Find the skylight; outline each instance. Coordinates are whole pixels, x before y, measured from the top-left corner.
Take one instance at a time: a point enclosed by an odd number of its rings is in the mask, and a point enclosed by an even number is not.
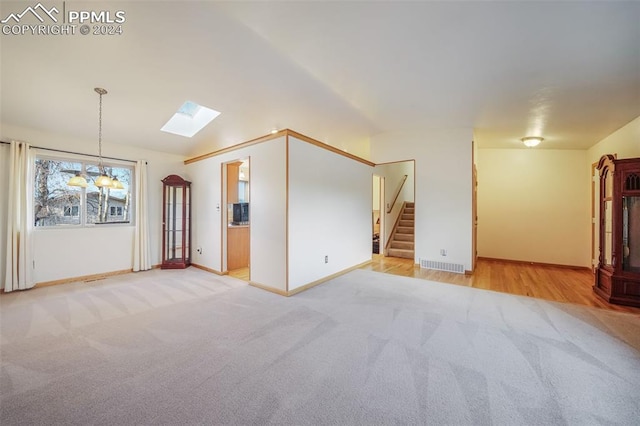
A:
[[[171,118],[161,129],[162,131],[186,137],[192,137],[219,115],[219,112],[203,106],[191,101],[186,101]]]

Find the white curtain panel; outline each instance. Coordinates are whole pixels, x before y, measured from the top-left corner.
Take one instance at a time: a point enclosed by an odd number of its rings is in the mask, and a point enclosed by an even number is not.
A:
[[[35,159],[35,153],[27,143],[11,141],[9,167],[8,205],[7,215],[6,270],[5,275],[4,292],[10,292],[16,290],[23,290],[31,288],[35,285],[33,278],[33,190]]]
[[[9,182],[9,158],[11,145],[8,143],[0,143],[0,292],[4,287],[6,266],[5,268],[6,258],[6,243],[7,239],[6,234],[7,228],[6,224],[8,204]]]
[[[146,161],[137,161],[135,169],[136,187],[135,185],[136,195],[136,217],[135,219],[136,227],[134,239],[133,270],[135,272],[147,270],[151,269],[150,251],[148,221],[148,189],[147,166]]]

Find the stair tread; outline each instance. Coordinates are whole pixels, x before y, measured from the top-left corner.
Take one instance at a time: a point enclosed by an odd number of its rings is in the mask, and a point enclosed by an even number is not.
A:
[[[390,244],[390,248],[397,249],[401,249],[414,250],[414,244],[413,242],[403,241],[392,241]]]
[[[407,258],[412,259],[415,257],[414,250],[399,249],[395,248],[390,248],[388,251],[388,256],[393,257]]]

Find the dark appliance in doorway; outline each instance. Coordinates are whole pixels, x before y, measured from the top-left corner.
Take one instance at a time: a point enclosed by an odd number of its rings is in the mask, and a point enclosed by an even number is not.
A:
[[[245,225],[249,224],[249,203],[233,203],[233,218],[232,225]]]

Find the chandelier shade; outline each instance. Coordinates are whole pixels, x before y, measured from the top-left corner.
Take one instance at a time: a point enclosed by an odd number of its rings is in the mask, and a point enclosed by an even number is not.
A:
[[[76,172],[75,176],[72,177],[67,183],[68,186],[82,187],[85,188],[89,185],[88,184],[86,180],[80,173],[81,172]]]
[[[113,182],[111,178],[105,174],[101,174],[94,182],[95,186],[100,187],[113,187]]]
[[[112,180],[112,184],[111,188],[116,189],[124,189],[124,186],[121,181],[119,181],[117,177],[114,177]]]

